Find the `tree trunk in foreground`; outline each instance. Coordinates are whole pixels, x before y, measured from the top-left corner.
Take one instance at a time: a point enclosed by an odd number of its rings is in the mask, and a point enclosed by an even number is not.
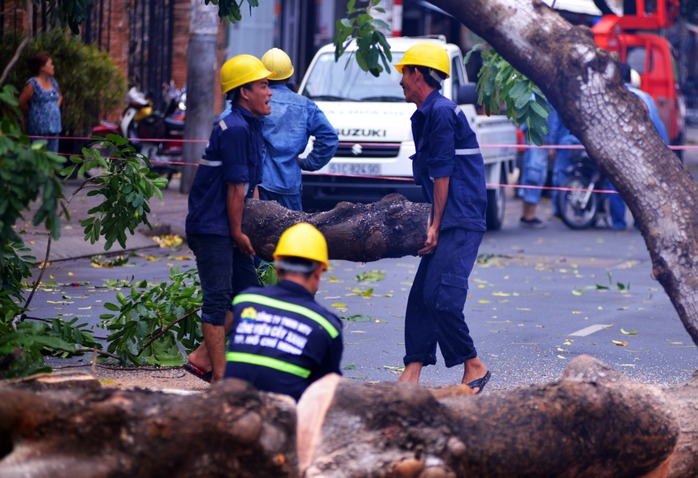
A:
[[[288,210],[274,201],[247,200],[243,216],[243,230],[249,237],[258,256],[271,262],[273,252],[281,234],[289,227],[299,222],[309,222],[318,228],[326,237],[328,244],[328,252],[331,259],[340,259],[358,262],[368,262],[386,258],[397,258],[409,255],[417,255],[417,251],[422,248],[426,239],[427,227],[430,208],[429,204],[408,202],[402,195],[392,194],[377,202],[368,204],[358,204],[342,202],[329,212],[307,213]]]
[[[158,477],[341,477],[539,477],[698,477],[698,378],[679,388],[661,391],[653,387],[624,380],[621,375],[586,355],[572,361],[558,383],[473,396],[466,386],[429,390],[419,385],[392,383],[369,384],[328,376],[312,385],[297,404],[283,396],[259,392],[243,382],[231,379],[214,386],[206,393],[182,395],[156,391],[103,389],[93,379],[80,388],[43,389],[46,379],[0,387],[0,476],[5,478]]]
[[[66,478],[225,477],[296,476],[295,421],[294,401],[288,397],[260,393],[245,382],[229,380],[205,393],[183,395],[144,390],[92,389],[74,389],[35,393],[0,386],[0,475],[4,478]]]
[[[432,0],[433,4],[448,12],[485,40],[515,67],[539,86],[562,117],[565,124],[582,142],[588,152],[619,191],[640,227],[648,248],[657,277],[671,300],[694,343],[698,344],[698,243],[698,186],[674,154],[663,142],[651,122],[642,101],[624,87],[617,66],[610,53],[595,46],[592,32],[587,27],[573,26],[539,0]]]

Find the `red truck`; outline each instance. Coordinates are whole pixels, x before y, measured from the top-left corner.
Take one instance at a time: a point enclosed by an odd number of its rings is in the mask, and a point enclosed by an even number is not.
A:
[[[656,33],[660,30],[672,26],[678,17],[680,0],[624,0],[622,12],[616,11],[618,3],[610,0],[593,0],[604,15],[592,28],[597,45],[609,51],[619,53],[621,60],[627,63],[641,75],[641,89],[650,94],[654,99],[672,145],[682,145],[685,138],[685,119],[686,111],[684,99],[681,93],[677,61],[669,41]]]

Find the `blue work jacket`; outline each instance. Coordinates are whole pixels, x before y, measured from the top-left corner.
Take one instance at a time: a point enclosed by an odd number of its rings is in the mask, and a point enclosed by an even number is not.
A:
[[[221,120],[214,128],[196,172],[189,195],[188,204],[189,209],[186,221],[186,234],[195,234],[230,235],[230,226],[227,208],[227,195],[228,183],[238,184],[243,183],[248,189],[245,197],[252,197],[255,186],[261,182],[262,162],[265,154],[260,121],[248,110],[239,106],[233,106],[231,113]]]
[[[343,348],[341,319],[318,304],[307,289],[291,281],[282,280],[275,286],[250,288],[237,295],[233,302],[234,326],[231,332],[225,377],[233,377],[248,381],[260,390],[290,395],[297,400],[311,383],[329,373],[341,374],[340,365]]]
[[[301,194],[302,170],[314,171],[323,167],[331,160],[337,149],[338,135],[323,113],[313,101],[292,91],[284,84],[272,84],[271,88],[273,92],[271,100],[271,114],[261,119],[263,126],[262,131],[267,148],[263,168],[263,180],[260,187],[278,194]],[[305,149],[310,136],[314,136],[313,149],[299,164],[297,158]]]
[[[486,231],[485,217],[487,202],[484,163],[476,136],[468,123],[464,113],[456,104],[435,90],[425,100],[411,118],[416,151],[413,157],[413,172],[415,183],[421,185],[427,201],[433,204],[434,190],[434,178],[450,177],[448,196],[440,229],[459,228],[472,231]]]

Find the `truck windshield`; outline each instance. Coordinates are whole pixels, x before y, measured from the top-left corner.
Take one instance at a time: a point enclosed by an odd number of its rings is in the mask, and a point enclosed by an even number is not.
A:
[[[323,101],[363,101],[402,102],[406,101],[400,84],[401,76],[393,67],[389,73],[382,72],[378,78],[369,73],[362,71],[357,64],[355,59],[346,54],[337,62],[335,62],[333,53],[325,53],[318,58],[309,74],[302,94],[314,100]],[[402,57],[405,52],[392,52],[393,58],[392,63],[397,63]]]

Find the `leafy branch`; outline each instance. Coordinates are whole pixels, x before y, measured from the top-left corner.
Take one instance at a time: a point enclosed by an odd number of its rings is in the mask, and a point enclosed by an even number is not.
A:
[[[543,136],[548,134],[547,121],[550,112],[550,108],[544,94],[533,82],[522,74],[493,49],[483,49],[483,44],[477,44],[465,56],[464,63],[468,62],[474,52],[480,50],[483,65],[478,74],[477,90],[478,94],[478,102],[484,106],[487,115],[498,114],[503,103],[506,108],[506,116],[511,119],[519,125],[524,125],[528,141],[539,145],[543,145]]]
[[[372,16],[373,11],[384,13],[384,9],[378,6],[381,0],[370,0],[365,8],[356,8],[356,0],[349,0],[347,7],[347,17],[337,21],[334,39],[336,62],[343,54],[354,39],[358,47],[354,54],[357,63],[363,71],[368,72],[377,77],[384,71],[390,71],[392,58],[389,46],[385,36],[380,30],[389,31],[389,25],[385,22]]]

